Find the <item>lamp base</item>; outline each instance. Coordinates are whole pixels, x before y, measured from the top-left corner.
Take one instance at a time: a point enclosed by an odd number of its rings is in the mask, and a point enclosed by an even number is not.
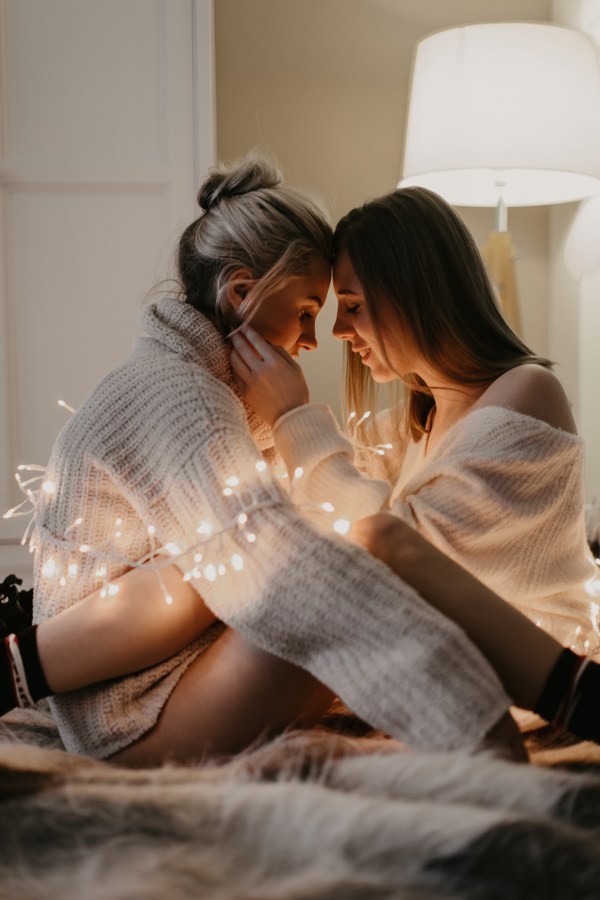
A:
[[[506,320],[514,332],[522,339],[522,326],[514,266],[515,250],[510,233],[506,231],[493,231],[489,235],[487,244],[482,248],[482,255],[488,274],[497,294],[500,307]]]

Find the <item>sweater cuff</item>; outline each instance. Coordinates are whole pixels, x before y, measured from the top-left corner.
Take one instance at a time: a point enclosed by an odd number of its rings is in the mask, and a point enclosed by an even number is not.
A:
[[[346,453],[352,457],[354,452],[352,445],[344,436],[330,407],[322,403],[307,403],[284,414],[274,423],[273,436],[276,448],[283,459],[289,472],[293,472],[298,466],[304,466],[315,460],[319,460],[336,453]]]

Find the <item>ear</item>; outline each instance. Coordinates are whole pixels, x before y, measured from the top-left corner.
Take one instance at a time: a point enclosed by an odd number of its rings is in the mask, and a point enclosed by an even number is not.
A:
[[[231,307],[237,311],[251,288],[254,281],[252,274],[248,268],[241,268],[234,271],[229,278],[227,286],[227,299]]]

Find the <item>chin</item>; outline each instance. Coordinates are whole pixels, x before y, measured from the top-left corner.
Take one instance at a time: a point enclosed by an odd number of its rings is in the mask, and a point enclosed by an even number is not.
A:
[[[397,375],[391,372],[387,372],[375,371],[371,370],[370,372],[372,380],[379,384],[383,384],[388,383],[396,379]]]

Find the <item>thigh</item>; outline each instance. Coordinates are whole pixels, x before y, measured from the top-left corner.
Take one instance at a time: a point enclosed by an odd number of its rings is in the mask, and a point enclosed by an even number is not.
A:
[[[315,724],[326,711],[334,695],[309,673],[251,645],[238,633],[228,628],[217,641],[191,664],[173,691],[153,729],[132,745],[114,756],[116,762],[134,766],[156,765],[166,761],[189,763],[212,757],[226,756],[240,752],[256,741],[281,732],[290,726],[309,727]]]

